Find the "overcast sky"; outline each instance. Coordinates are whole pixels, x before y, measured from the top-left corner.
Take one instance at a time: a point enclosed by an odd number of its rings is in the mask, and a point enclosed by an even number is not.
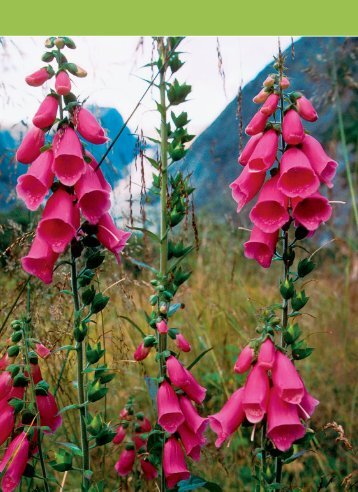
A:
[[[277,37],[219,37],[222,60],[222,69],[225,74],[225,92],[218,68],[217,37],[188,37],[182,43],[181,50],[187,52],[182,56],[187,62],[177,75],[179,79],[192,85],[193,91],[185,108],[191,119],[190,132],[197,134],[207,127],[236,95],[241,81],[245,84],[255,76],[273,57],[277,53],[278,41]],[[69,60],[77,63],[88,71],[88,76],[84,79],[74,78],[74,92],[83,98],[89,97],[88,104],[116,107],[125,120],[146,88],[146,83],[139,77],[150,78],[150,70],[140,68],[151,60],[152,40],[148,37],[143,38],[143,43],[139,45],[140,37],[83,37],[73,36],[77,46],[76,50],[65,50]],[[22,120],[29,122],[36,111],[39,103],[53,82],[42,88],[28,87],[24,80],[26,76],[45,64],[40,60],[43,50],[44,37],[7,37],[0,51],[0,124],[2,128],[16,124]],[[149,93],[129,125],[131,131],[141,127],[146,135],[153,135],[153,126],[157,125],[158,116],[153,110],[153,94]],[[281,43],[283,50],[291,43],[291,37],[281,37]]]

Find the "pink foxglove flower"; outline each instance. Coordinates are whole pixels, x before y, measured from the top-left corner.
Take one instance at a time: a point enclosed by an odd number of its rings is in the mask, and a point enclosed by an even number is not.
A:
[[[218,435],[215,443],[216,448],[220,447],[227,438],[234,433],[245,419],[245,413],[242,404],[244,388],[240,388],[233,393],[218,413],[209,416],[210,426],[213,431]]]
[[[91,112],[84,108],[76,109],[75,116],[77,123],[77,130],[84,139],[94,144],[103,144],[108,140],[103,129],[94,116]]]
[[[304,395],[304,385],[294,365],[290,359],[280,351],[276,351],[275,363],[272,369],[272,380],[274,385],[277,389],[279,397],[289,403],[296,404],[300,403]]]
[[[180,407],[185,418],[185,423],[194,433],[199,434],[203,434],[209,423],[209,419],[201,417],[198,413],[189,399],[185,395],[179,396],[179,401]]]
[[[151,348],[152,347],[145,347],[143,341],[137,348],[134,353],[134,360],[138,361],[142,361],[143,360],[149,355]]]
[[[126,436],[126,431],[121,425],[117,427],[116,434],[112,441],[113,443],[117,445],[121,444]]]
[[[49,191],[54,179],[54,175],[52,171],[53,155],[52,150],[47,150],[39,155],[34,161],[28,169],[27,173],[19,176],[17,182],[16,190],[18,195],[25,203],[27,208],[32,211],[36,210],[40,205]]]
[[[55,86],[56,92],[60,95],[67,95],[70,93],[71,89],[71,82],[69,76],[66,71],[61,71],[56,75]]]
[[[36,235],[29,251],[27,255],[21,259],[22,268],[28,273],[37,277],[46,284],[50,284],[52,281],[54,264],[56,263],[59,255],[52,250],[48,243]]]
[[[309,161],[304,153],[296,147],[292,147],[285,151],[281,159],[280,172],[280,176],[278,182],[278,189],[287,196],[292,198],[297,196],[304,198],[311,195],[317,191],[319,187],[319,180],[316,174],[312,168]]]
[[[252,423],[257,423],[262,420],[267,410],[270,388],[267,372],[259,366],[255,364],[248,377],[244,389],[242,404],[247,420]]]
[[[304,129],[299,115],[294,109],[289,109],[283,118],[282,129],[282,135],[286,143],[292,145],[296,145],[302,143],[305,137]]]
[[[46,67],[44,67],[26,77],[25,80],[27,84],[34,87],[38,87],[42,85],[53,76],[48,72],[48,71]]]
[[[253,348],[248,345],[240,352],[240,353],[237,359],[234,367],[234,371],[239,374],[243,374],[249,370],[254,359],[255,353]]]
[[[115,469],[120,476],[124,477],[128,475],[132,470],[134,465],[136,454],[136,453],[135,449],[124,449],[120,455],[118,460],[115,465]]]
[[[306,135],[304,140],[302,143],[301,148],[305,155],[308,159],[312,167],[319,177],[322,182],[327,185],[328,189],[333,187],[332,181],[335,175],[338,165],[338,163],[329,157],[325,152],[323,148],[319,142],[313,137],[309,135]]]
[[[298,406],[298,413],[300,417],[301,418],[305,420],[306,420],[312,416],[315,410],[319,403],[319,401],[312,396],[305,388],[304,393],[304,395],[299,405]]]
[[[78,137],[74,130],[70,127],[66,127],[60,129],[56,134],[53,140],[54,159],[53,168],[54,173],[62,183],[68,186],[73,186],[86,171],[86,166],[82,152],[82,146]]]
[[[243,150],[238,159],[238,161],[241,165],[245,166],[248,162],[250,158],[258,143],[263,135],[263,133],[261,132],[251,137],[246,144]]]
[[[278,105],[279,99],[279,95],[275,93],[271,93],[273,94],[270,94],[266,101],[264,103],[260,110],[263,114],[270,116],[276,111]]]
[[[163,467],[166,480],[167,486],[170,489],[174,488],[177,483],[182,480],[186,480],[190,478],[190,473],[186,465],[183,451],[179,443],[175,437],[171,437],[164,443],[163,462]]]
[[[12,388],[12,383],[13,381],[10,372],[6,371],[4,371],[4,372],[0,374],[0,400],[7,398]]]
[[[275,78],[272,76],[270,75],[264,80],[263,85],[265,87],[271,87],[273,86],[275,82]]]
[[[250,121],[246,127],[245,131],[247,135],[255,135],[259,133],[264,131],[268,119],[268,115],[263,114],[261,111],[258,111],[253,117]]]
[[[267,91],[263,89],[253,98],[253,102],[257,104],[261,104],[265,102],[268,98],[270,96],[270,92]]]
[[[263,268],[269,268],[271,264],[272,259],[275,252],[276,245],[278,238],[278,231],[271,233],[266,233],[262,231],[256,226],[254,226],[251,233],[249,241],[244,243],[244,253],[247,258],[256,260]]]
[[[315,122],[318,118],[318,117],[317,113],[312,104],[305,96],[301,95],[296,101],[296,104],[297,110],[300,116],[307,121],[311,122]]]
[[[328,221],[332,214],[332,208],[327,199],[318,192],[303,199],[297,198],[292,198],[292,214],[296,221],[310,231],[314,231],[324,222]]]
[[[0,445],[2,445],[10,436],[13,431],[14,425],[15,424],[14,407],[10,405],[6,399],[2,399],[0,402]]]
[[[270,338],[267,338],[262,344],[259,351],[257,365],[261,367],[266,370],[271,370],[273,366],[275,361],[276,351],[275,346]]]
[[[98,223],[98,230],[97,237],[101,244],[114,254],[116,258],[118,263],[120,263],[120,252],[122,252],[125,246],[127,241],[131,235],[131,232],[126,232],[117,228],[114,223],[110,215],[106,212],[101,218]]]
[[[92,224],[96,224],[105,213],[109,211],[111,205],[109,191],[104,190],[97,174],[92,168],[93,167],[87,165],[85,172],[75,184],[75,193],[78,199],[78,204],[84,217]]]
[[[176,335],[175,342],[178,349],[184,352],[190,352],[191,350],[191,345],[181,333],[179,333]]]
[[[186,371],[182,364],[178,360],[177,358],[171,355],[166,360],[166,365],[168,376],[172,384],[177,387],[182,388],[189,383],[188,371]]]
[[[4,472],[1,482],[1,490],[4,492],[13,492],[19,484],[27,464],[29,451],[29,441],[25,432],[21,432],[18,436],[13,439],[7,448],[3,457],[0,463],[0,473]]]
[[[172,433],[176,432],[178,426],[184,422],[184,417],[179,404],[178,398],[175,392],[170,384],[165,380],[159,387],[157,396],[158,418],[158,422],[167,432]]]
[[[280,82],[280,87],[283,89],[288,89],[290,85],[289,79],[286,77],[282,77],[281,81]]]
[[[305,436],[305,428],[301,423],[298,414],[297,406],[282,400],[280,396],[277,388],[273,387],[270,392],[270,398],[268,410],[268,427],[267,434],[277,448],[278,449],[283,452],[287,451],[295,441]]]
[[[168,333],[168,326],[165,320],[161,320],[160,322],[156,323],[156,327],[159,333],[162,334]]]
[[[40,128],[32,127],[27,133],[21,143],[16,153],[16,160],[24,164],[29,164],[33,162],[40,154],[40,149],[44,146],[45,142],[45,136],[44,132]]]
[[[275,161],[278,147],[278,135],[276,131],[271,129],[264,133],[256,146],[249,159],[248,165],[250,172],[259,173],[266,171],[272,166]]]
[[[38,356],[44,359],[46,359],[51,355],[51,351],[45,346],[41,343],[36,343],[35,347],[35,351]]]
[[[54,396],[50,392],[46,395],[36,395],[36,402],[40,417],[41,426],[46,426],[50,428],[50,432],[55,432],[62,424],[62,418],[59,414],[59,410]],[[49,432],[48,430],[44,432]]]
[[[140,463],[144,477],[147,480],[153,480],[158,477],[158,472],[156,468],[150,461],[141,458]]]
[[[245,167],[239,176],[234,182],[229,185],[232,190],[232,197],[238,203],[237,212],[239,213],[245,205],[249,202],[254,198],[261,188],[264,182],[266,173],[264,172],[250,172],[248,166]]]
[[[143,433],[147,433],[151,431],[152,427],[150,422],[148,418],[144,417],[141,421],[138,422],[140,428],[139,429],[137,432]]]
[[[250,218],[254,225],[264,232],[267,233],[272,233],[280,229],[283,225],[287,223],[290,217],[287,210],[288,206],[288,197],[283,194],[277,187],[279,176],[275,175],[265,183],[259,194],[257,202],[250,213]]]
[[[195,433],[184,423],[178,427],[178,431],[179,435],[187,456],[189,456],[195,461],[200,461],[200,455],[201,447],[205,445],[206,439],[198,434]]]
[[[103,190],[108,192],[109,194],[112,190],[112,189],[110,185],[107,181],[102,172],[100,167],[98,167],[98,164],[92,155],[88,151],[84,154],[92,160],[89,164],[96,173],[97,176],[99,180]]]
[[[47,202],[43,212],[42,217],[38,225],[37,232],[40,238],[44,241],[57,253],[61,253],[65,250],[67,246],[75,236],[80,224],[80,216],[78,208],[74,203],[74,197],[61,188],[54,192]]]
[[[181,387],[187,395],[191,400],[198,404],[200,404],[204,401],[206,394],[206,388],[205,388],[198,383],[198,382],[194,377],[191,372],[184,368],[185,371],[187,375],[189,382],[184,385]]]
[[[32,364],[32,363],[30,364],[31,368],[31,376],[33,380],[34,384],[40,383],[39,382],[43,379],[40,367],[38,364]]]
[[[48,94],[41,104],[32,121],[35,127],[42,129],[45,129],[52,126],[56,118],[58,109],[58,99],[54,96]]]

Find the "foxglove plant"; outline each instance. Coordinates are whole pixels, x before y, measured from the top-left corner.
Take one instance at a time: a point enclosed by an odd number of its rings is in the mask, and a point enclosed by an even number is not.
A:
[[[283,463],[289,463],[305,452],[305,448],[314,436],[313,430],[309,428],[308,422],[319,402],[309,393],[294,362],[309,357],[313,351],[302,337],[302,330],[296,321],[308,300],[304,291],[298,287],[297,283],[315,268],[311,257],[301,258],[294,269],[297,248],[308,251],[299,244],[301,240],[312,236],[322,224],[330,218],[332,210],[328,200],[318,191],[321,184],[331,188],[337,165],[325,152],[320,143],[305,131],[302,120],[313,122],[319,118],[312,104],[301,92],[289,91],[290,83],[285,73],[284,58],[280,52],[274,66],[276,72],[268,76],[254,102],[262,105],[246,127],[246,133],[251,136],[239,159],[239,163],[244,166],[242,173],[231,185],[233,197],[238,204],[238,212],[258,194],[257,200],[249,215],[253,225],[250,238],[244,245],[245,257],[256,260],[263,268],[269,268],[273,259],[282,262],[284,272],[280,287],[282,304],[269,306],[260,318],[261,323],[257,330],[259,337],[251,340],[239,355],[234,368],[235,372],[242,374],[250,371],[245,384],[232,395],[221,410],[210,417],[210,426],[217,435],[217,448],[244,423],[253,426],[252,441],[257,429],[261,428],[261,441],[255,453],[259,466],[255,466],[256,478],[266,491],[281,487]],[[297,445],[304,447],[298,454],[294,454]],[[281,321],[277,315],[279,309],[282,313]],[[270,468],[275,460],[275,472]]]
[[[53,271],[59,257],[70,248],[71,261],[63,260],[57,265],[67,264],[71,265],[71,278],[72,290],[70,294],[74,303],[74,345],[67,346],[67,352],[74,350],[77,356],[77,372],[78,404],[70,406],[78,409],[81,435],[82,479],[82,490],[89,490],[91,481],[90,456],[90,440],[95,440],[91,448],[109,443],[114,435],[109,425],[98,416],[92,416],[89,412],[89,404],[105,397],[108,390],[107,385],[114,377],[105,364],[98,364],[104,353],[100,343],[94,346],[85,342],[91,318],[104,309],[109,299],[91,285],[96,270],[105,259],[100,249],[101,245],[113,253],[118,261],[130,233],[117,229],[109,213],[111,188],[94,158],[86,148],[86,143],[103,144],[108,140],[103,129],[92,114],[83,107],[83,103],[71,91],[71,76],[86,77],[86,72],[76,64],[68,61],[63,52],[63,48],[76,49],[74,42],[68,37],[49,37],[45,43],[47,50],[41,58],[47,65],[25,79],[29,85],[38,87],[55,76],[55,86],[41,104],[33,119],[33,126],[25,136],[17,151],[18,162],[29,165],[28,172],[18,178],[17,193],[29,210],[37,210],[48,194],[30,251],[21,261],[24,270],[48,284],[52,282]],[[38,400],[39,412],[42,408],[48,417],[43,421],[51,428],[56,426],[58,422],[53,414],[55,401],[50,397]],[[73,455],[67,450],[61,450],[52,466],[57,471],[67,471],[76,469],[72,464]],[[78,273],[77,265],[82,255],[83,267]],[[57,65],[54,69],[51,64],[53,60]]]

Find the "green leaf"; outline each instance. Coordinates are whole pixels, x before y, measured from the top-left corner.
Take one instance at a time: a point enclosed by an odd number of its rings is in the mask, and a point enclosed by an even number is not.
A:
[[[72,443],[66,442],[57,442],[58,445],[63,446],[67,448],[71,451],[73,455],[82,457],[83,455],[81,448],[80,448],[76,445]]]
[[[133,264],[145,269],[150,270],[152,273],[157,274],[158,272],[158,270],[144,262],[137,260],[131,257],[127,257],[129,261]]]
[[[189,370],[197,364],[201,359],[203,357],[210,351],[213,350],[213,347],[212,347],[205,350],[198,355],[194,361],[186,368]]]
[[[103,262],[105,258],[105,255],[101,254],[100,252],[96,252],[87,258],[86,264],[86,268],[92,270],[98,268]]]
[[[98,313],[103,310],[106,306],[109,300],[109,296],[103,296],[102,292],[98,292],[94,297],[91,304],[91,313],[94,314]]]
[[[315,267],[315,263],[310,260],[311,259],[305,258],[301,260],[300,260],[298,264],[297,273],[300,278],[307,276],[308,274],[312,272]]]
[[[185,257],[193,251],[194,247],[195,246],[191,246],[191,247],[186,249],[185,254],[179,258],[172,262],[169,268],[169,272],[175,271],[174,270],[181,262]]]
[[[314,350],[314,348],[306,347],[308,348],[304,348],[292,349],[292,355],[295,360],[301,360],[310,356]]]
[[[158,243],[160,243],[160,239],[159,236],[152,232],[144,228],[136,227],[127,227],[130,229],[136,230],[141,232],[149,237],[154,241]]]
[[[178,492],[185,492],[189,491],[196,490],[203,488],[212,492],[222,492],[223,489],[217,484],[213,482],[209,482],[202,478],[193,475],[187,480],[183,480],[178,483]]]
[[[145,337],[146,335],[142,329],[132,320],[129,318],[125,316],[120,315],[119,318],[125,319],[127,321],[143,336],[141,337]]]
[[[313,451],[311,450],[304,449],[294,454],[282,462],[285,464],[288,464],[294,461],[299,458],[305,454],[309,451]]]
[[[186,98],[191,91],[191,86],[184,83],[180,84],[176,78],[167,91],[167,96],[171,106],[176,105],[183,103],[184,101],[185,103]]]

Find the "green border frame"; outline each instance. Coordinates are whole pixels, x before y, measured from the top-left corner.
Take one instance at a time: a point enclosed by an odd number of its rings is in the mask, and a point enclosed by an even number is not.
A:
[[[0,13],[0,35],[54,35],[58,34],[95,35],[293,35],[358,36],[358,0],[341,0],[333,4],[333,0],[275,0],[219,0],[103,0],[99,2],[92,0],[58,0],[47,2],[43,0],[3,0]]]

